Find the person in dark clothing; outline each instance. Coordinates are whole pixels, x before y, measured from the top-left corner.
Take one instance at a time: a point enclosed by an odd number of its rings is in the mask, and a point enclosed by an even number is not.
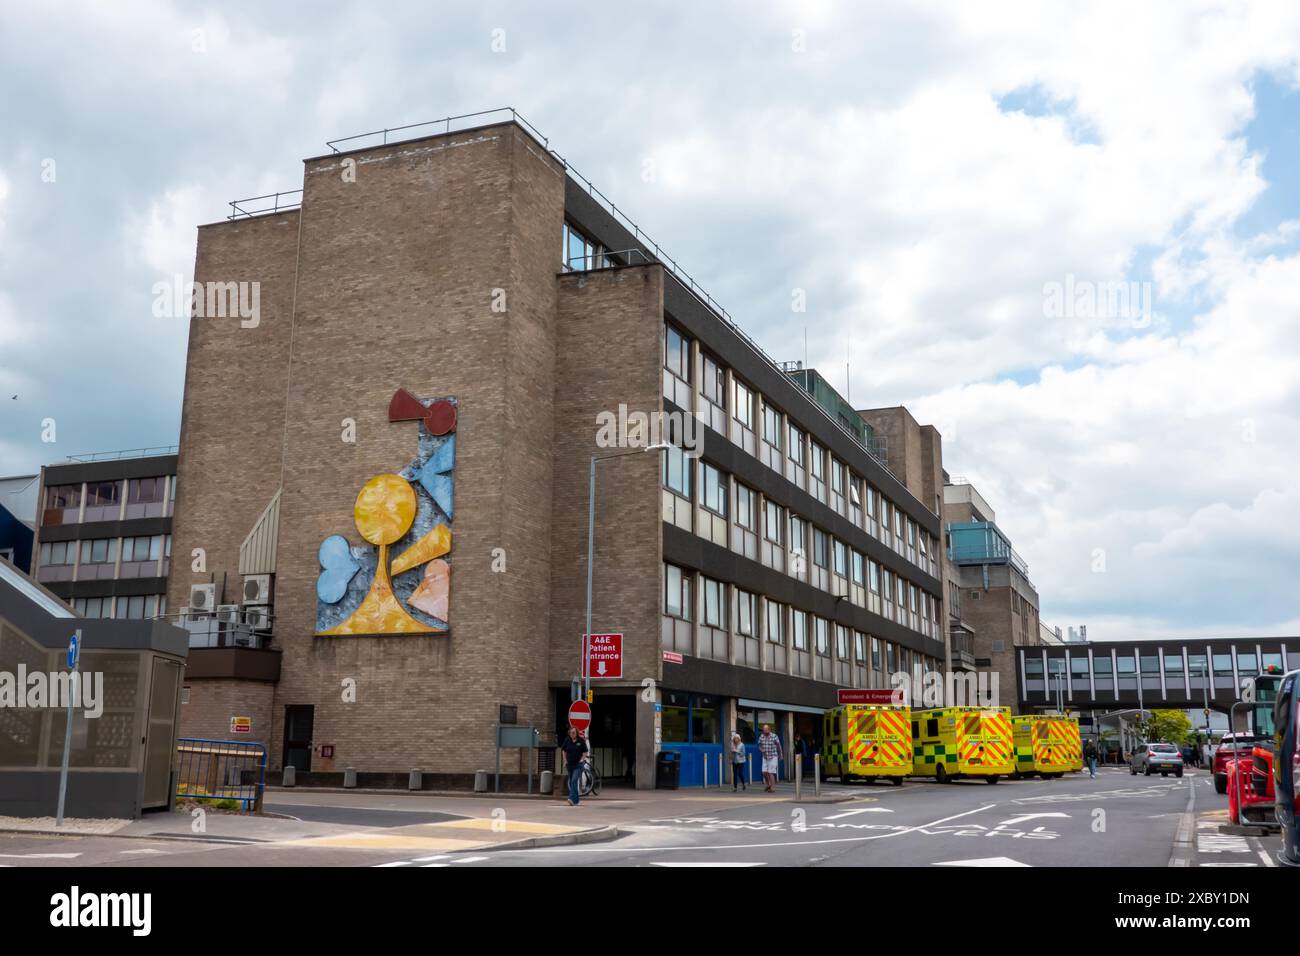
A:
[[[560,746],[564,753],[566,768],[568,775],[568,805],[575,806],[579,805],[579,788],[578,783],[583,761],[589,750],[586,740],[579,735],[577,728],[571,725],[566,736],[561,741]]]
[[[1083,751],[1083,755],[1085,762],[1089,769],[1090,777],[1095,778],[1097,771],[1097,764],[1099,752],[1095,742],[1091,738],[1086,741]]]

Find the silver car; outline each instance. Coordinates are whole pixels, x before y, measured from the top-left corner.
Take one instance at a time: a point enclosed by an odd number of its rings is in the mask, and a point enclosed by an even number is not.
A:
[[[1148,743],[1140,745],[1133,755],[1130,764],[1131,776],[1141,772],[1148,776],[1155,772],[1159,772],[1163,778],[1171,772],[1181,779],[1184,769],[1184,761],[1177,746],[1170,743]]]

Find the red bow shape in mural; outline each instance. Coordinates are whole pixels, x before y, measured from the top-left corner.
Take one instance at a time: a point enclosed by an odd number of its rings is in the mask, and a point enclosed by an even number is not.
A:
[[[414,396],[404,388],[399,388],[394,394],[389,404],[388,415],[390,422],[422,420],[431,435],[440,436],[456,431],[456,408],[452,403],[445,401],[435,401],[427,408]]]

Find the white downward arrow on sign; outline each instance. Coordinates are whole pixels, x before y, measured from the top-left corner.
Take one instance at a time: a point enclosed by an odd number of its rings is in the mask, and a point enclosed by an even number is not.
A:
[[[604,674],[606,670],[606,665],[604,660],[598,662],[597,671],[598,674]]]

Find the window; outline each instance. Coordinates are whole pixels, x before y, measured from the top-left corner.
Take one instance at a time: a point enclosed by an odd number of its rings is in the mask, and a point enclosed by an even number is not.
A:
[[[869,586],[872,593],[879,594],[881,589],[880,582],[880,566],[873,560],[868,561],[869,575]]]
[[[749,430],[753,430],[753,392],[738,379],[733,379],[735,401],[734,399],[733,417],[740,425]]]
[[[796,556],[806,562],[807,556],[807,543],[806,539],[807,529],[807,524],[802,518],[792,515],[790,521],[790,541],[789,550],[793,560]],[[791,573],[801,577],[805,571],[795,568],[792,561]]]
[[[828,657],[830,653],[830,640],[829,621],[822,618],[814,617],[815,651],[818,656]]]
[[[71,565],[75,563],[77,542],[45,542],[40,545],[40,566]]]
[[[765,503],[765,524],[764,535],[766,540],[777,545],[782,545],[782,529],[784,521],[784,509],[775,502],[768,499]]]
[[[836,575],[842,577],[847,577],[848,573],[847,550],[845,543],[837,539],[833,539],[833,570]]]
[[[686,337],[673,326],[665,323],[664,368],[683,381],[687,382],[691,381],[690,368],[690,355],[691,347],[690,340]]]
[[[80,508],[82,486],[78,483],[73,485],[51,486],[46,488],[46,509]]]
[[[1027,678],[1034,679],[1042,679],[1043,675],[1043,663],[1041,657],[1031,657],[1027,656],[1025,660],[1025,673]]]
[[[781,413],[769,403],[763,402],[764,431],[763,438],[765,443],[776,449],[780,449],[781,433]]]
[[[810,471],[813,478],[819,480],[824,480],[825,476],[825,456],[824,449],[817,442],[812,442],[810,449]]]
[[[795,425],[791,423],[788,428],[788,457],[795,465],[804,466],[806,457],[804,441],[804,433]]]
[[[86,488],[86,504],[88,508],[94,507],[101,508],[115,508],[120,504],[121,486],[120,481],[106,481],[104,482],[88,482]],[[146,481],[153,482],[153,478]],[[138,481],[132,484],[139,485]]]
[[[670,616],[684,620],[690,620],[690,575],[674,565],[665,565],[665,580],[664,613]]]
[[[663,486],[689,500],[692,496],[691,485],[691,475],[692,471],[690,459],[685,451],[680,446],[672,445],[663,451]]]
[[[726,401],[725,369],[711,356],[706,353],[703,357],[703,379],[701,386],[703,396],[715,405],[725,409]]]
[[[769,600],[766,605],[766,614],[767,622],[766,633],[768,642],[785,646],[784,621],[785,606],[777,602]]]
[[[726,630],[727,625],[726,584],[706,577],[701,577],[701,585],[703,602],[701,623],[707,626]]]
[[[707,509],[724,518],[727,514],[727,476],[716,468],[706,462],[701,461],[702,491],[701,504]]]
[[[755,492],[743,485],[736,483],[736,496],[737,500],[736,519],[737,524],[747,529],[756,530],[756,520],[757,496]]]
[[[603,248],[585,236],[578,230],[567,222],[563,224],[561,264],[563,271],[583,271],[606,267],[612,264],[610,259],[604,253]]]
[[[757,598],[755,594],[736,588],[737,600],[737,632],[742,635],[752,637],[756,636]]]
[[[829,554],[828,556],[829,535],[814,526],[813,533],[813,539],[814,543],[813,552],[813,561],[814,565],[824,568],[828,566]]]
[[[807,616],[806,612],[798,609],[792,609],[792,646],[797,651],[808,651]]]
[[[117,551],[117,539],[95,539],[81,541],[81,564],[107,564],[115,563]]]

